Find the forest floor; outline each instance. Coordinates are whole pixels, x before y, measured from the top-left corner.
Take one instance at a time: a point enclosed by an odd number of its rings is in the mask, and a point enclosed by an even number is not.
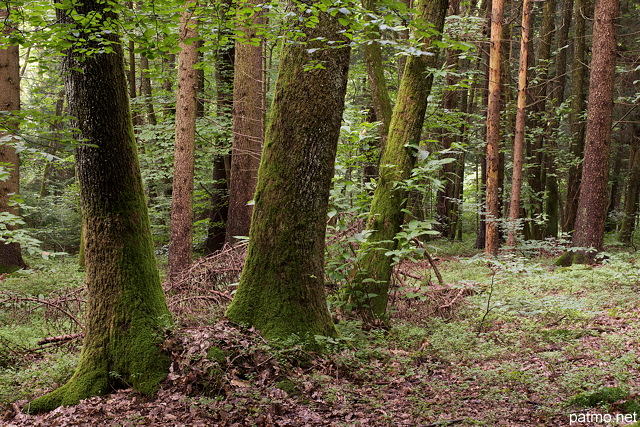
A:
[[[82,276],[70,259],[47,262],[33,272],[5,277],[0,295],[0,426],[245,426],[361,425],[366,426],[620,426],[640,420],[640,272],[637,254],[611,248],[606,261],[596,266],[557,267],[552,264],[557,253],[542,246],[504,255],[490,262],[480,255],[439,253],[438,266],[446,286],[439,285],[428,262],[407,262],[400,264],[391,303],[392,320],[390,329],[363,330],[359,322],[338,317],[339,339],[319,337],[329,350],[324,354],[309,353],[293,341],[279,347],[265,342],[256,331],[240,328],[225,321],[222,315],[234,286],[204,287],[187,292],[174,287],[166,290],[178,324],[166,346],[173,356],[171,372],[156,397],[144,397],[129,389],[85,400],[76,406],[60,408],[44,415],[32,416],[22,413],[29,400],[64,383],[72,374],[81,341],[72,334],[78,332],[83,301]],[[193,281],[201,284],[210,279],[202,265],[192,271]],[[68,340],[41,342],[42,337],[68,335]]]

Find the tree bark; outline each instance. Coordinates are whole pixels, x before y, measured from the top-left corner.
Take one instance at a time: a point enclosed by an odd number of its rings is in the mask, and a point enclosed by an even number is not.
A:
[[[171,321],[159,278],[137,156],[127,89],[123,51],[113,25],[110,33],[103,32],[103,28],[116,20],[115,13],[105,10],[107,4],[97,0],[87,0],[73,8],[74,17],[91,17],[92,26],[80,28],[59,9],[59,19],[80,35],[63,59],[63,65],[69,112],[75,119],[73,124],[85,143],[76,149],[76,165],[83,211],[86,266],[86,283],[88,294],[83,347],[76,370],[69,382],[51,393],[32,401],[28,410],[33,413],[47,411],[61,405],[72,405],[87,397],[108,393],[116,388],[131,387],[145,394],[153,394],[167,374],[170,360],[160,349],[164,331]],[[106,39],[110,42],[111,52],[100,51],[102,45],[85,40]],[[85,57],[76,52],[79,47],[86,48],[93,54]],[[93,32],[100,32],[100,37],[92,37]]]
[[[264,128],[265,100],[263,88],[263,41],[257,34],[259,27],[263,25],[264,18],[257,14],[244,24],[242,30],[247,40],[236,40],[233,83],[233,132],[232,143],[231,176],[229,188],[229,212],[226,241],[233,244],[238,236],[248,236],[253,206],[248,204],[254,196],[264,137]],[[260,0],[251,0],[250,5],[260,4]]]
[[[489,84],[488,91],[489,95],[487,113],[487,156],[486,213],[486,230],[485,253],[493,256],[497,255],[499,247],[499,236],[498,219],[500,215],[499,208],[499,167],[500,125],[501,91],[502,25],[504,4],[503,0],[492,0],[490,56],[489,69]]]
[[[19,157],[15,148],[13,135],[18,128],[20,118],[14,114],[20,110],[20,80],[19,49],[18,45],[12,45],[0,47],[0,111],[4,114],[0,114],[0,139],[8,138],[12,142],[6,143],[4,140],[0,146],[0,162],[10,175],[4,181],[0,182],[0,212],[6,212],[17,217],[19,213],[18,205],[13,201],[13,196],[19,194],[20,190]],[[10,238],[0,236],[0,273],[12,272],[22,268],[27,268],[22,256],[19,242],[11,242]],[[0,19],[5,22],[4,32],[9,33],[14,30],[10,23],[10,13],[8,8],[3,8],[0,12]],[[7,230],[15,230],[18,226],[7,224]]]
[[[140,92],[144,99],[146,110],[146,115],[147,123],[153,126],[157,125],[157,119],[154,106],[153,99],[151,80],[148,73],[149,67],[149,60],[145,55],[141,55],[140,59],[141,77]]]
[[[523,0],[523,7],[521,39],[518,80],[518,93],[514,142],[513,155],[513,169],[511,190],[507,245],[513,247],[516,245],[516,241],[518,229],[518,220],[520,216],[521,188],[522,180],[526,114],[527,86],[527,81],[531,10],[531,0]]]
[[[436,65],[438,49],[433,46],[440,37],[448,5],[448,0],[424,0],[417,5],[417,16],[422,20],[433,24],[434,34],[422,37],[421,50],[430,51],[433,55],[412,56],[408,58],[404,71],[390,125],[388,139],[380,161],[380,178],[373,198],[366,229],[370,233],[363,248],[364,254],[359,266],[360,269],[349,292],[351,301],[359,312],[365,319],[386,321],[386,313],[389,285],[392,269],[392,258],[385,253],[396,248],[397,242],[394,237],[400,230],[403,222],[407,196],[406,191],[396,184],[409,178],[415,162],[416,151],[419,144],[429,95],[434,75],[429,70]]]
[[[574,0],[574,46],[573,65],[571,77],[571,103],[569,116],[571,135],[571,151],[575,160],[580,162],[570,167],[567,178],[567,189],[562,227],[564,232],[574,232],[580,189],[580,184],[582,172],[582,161],[584,150],[585,124],[581,117],[585,109],[586,91],[586,77],[587,73],[586,60],[586,28],[587,0]]]
[[[596,252],[603,249],[604,230],[608,197],[609,150],[611,139],[613,100],[613,93],[616,59],[616,37],[617,31],[616,22],[619,10],[619,0],[596,0],[594,14],[593,44],[589,91],[586,139],[580,195],[578,206],[575,231],[572,240],[572,247],[584,249],[576,252],[573,260],[579,262],[592,262]]]
[[[287,338],[294,334],[314,346],[314,335],[335,336],[336,332],[326,304],[323,266],[328,199],[343,111],[349,61],[348,40],[338,32],[343,28],[336,18],[320,11],[316,27],[305,28],[306,35],[297,41],[306,43],[284,43],[279,72],[263,154],[259,170],[247,257],[236,295],[227,312],[230,321],[256,326],[268,339]],[[305,71],[305,65],[318,60],[324,67]],[[327,40],[337,42],[328,46]]]
[[[206,243],[206,251],[210,253],[222,249],[227,239],[227,229],[229,205],[229,190],[230,162],[229,155],[218,152],[213,156],[213,184],[211,194],[211,207],[209,215],[209,226]],[[216,59],[216,111],[218,120],[223,124],[223,128],[228,130],[231,126],[225,126],[232,121],[234,82],[234,72],[235,42],[231,41],[226,45],[220,47]],[[232,131],[222,131],[216,142],[217,149],[221,151],[227,150]]]
[[[629,167],[630,171],[627,185],[625,193],[625,197],[624,214],[620,228],[619,235],[619,240],[626,244],[632,243],[632,239],[635,228],[636,218],[638,210],[638,203],[640,196],[640,188],[638,184],[640,181],[640,126],[636,125],[636,135],[634,135],[631,145],[629,160]]]
[[[369,34],[369,41],[365,43],[364,48],[366,66],[369,85],[375,113],[376,117],[380,122],[379,132],[380,136],[380,148],[383,149],[386,143],[392,112],[392,105],[384,73],[383,58],[380,44],[376,39],[382,36],[379,34]],[[373,13],[378,13],[377,8],[377,0],[363,0],[363,7]]]
[[[196,2],[190,1],[182,15],[180,27],[181,50],[178,56],[178,86],[176,102],[176,129],[174,157],[174,166],[169,248],[168,257],[168,277],[173,278],[191,264],[193,227],[193,205],[195,137],[196,127],[197,101],[197,75],[195,67],[198,61],[197,44],[192,40],[198,36],[193,10],[196,6]]]

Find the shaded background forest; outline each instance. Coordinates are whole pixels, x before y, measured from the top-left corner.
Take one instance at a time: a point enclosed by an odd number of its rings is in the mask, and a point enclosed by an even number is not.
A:
[[[520,228],[525,239],[541,240],[572,231],[575,218],[574,193],[578,185],[585,125],[592,5],[569,1],[534,3],[530,57],[525,159]],[[483,246],[484,127],[488,50],[485,4],[451,4],[440,59],[435,75],[420,151],[421,169],[410,182],[409,217],[451,239],[478,233],[478,247]],[[80,216],[73,170],[72,131],[66,126],[65,103],[55,44],[64,46],[64,38],[42,41],[47,6],[32,3],[19,12],[26,25],[19,36],[35,41],[22,52],[22,116],[20,136],[22,215],[30,235],[42,241],[44,251],[73,253],[79,250]],[[157,250],[160,255],[168,251],[175,113],[177,12],[167,4],[146,5],[143,1],[125,12],[130,92],[136,132]],[[376,97],[371,97],[371,70],[383,74],[389,101],[393,101],[403,60],[414,49],[405,29],[411,12],[402,3],[380,5],[390,12],[370,18],[359,9],[362,28],[372,31],[355,35],[345,114],[332,193],[332,226],[352,226],[352,220],[367,212],[368,188],[375,173],[381,134],[384,139],[384,107],[375,108]],[[220,248],[220,233],[224,228],[224,205],[228,200],[233,122],[231,117],[234,34],[238,35],[238,15],[229,3],[197,5],[200,34],[197,69],[199,110],[196,131],[194,207],[194,250],[204,254]],[[613,138],[611,150],[607,231],[619,230],[622,242],[631,243],[637,210],[638,142],[638,86],[637,3],[622,1],[616,81]],[[518,4],[506,4],[503,51],[504,76],[500,178],[502,217],[508,217],[512,156],[521,11]],[[282,12],[274,4],[254,31],[253,65],[240,57],[235,67],[261,66],[260,96],[252,100],[263,113],[270,102],[279,54],[278,38],[288,30],[281,25]],[[382,63],[366,62],[369,44],[381,45]],[[253,13],[253,6],[245,5],[247,17]],[[576,34],[584,24],[584,35]],[[259,147],[260,137],[252,142]]]

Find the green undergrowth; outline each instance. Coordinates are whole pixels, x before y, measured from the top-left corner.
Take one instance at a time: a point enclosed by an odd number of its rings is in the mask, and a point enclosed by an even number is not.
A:
[[[445,305],[465,289],[454,309],[440,312],[426,311],[432,302],[426,280],[414,285],[424,287],[425,299],[413,298],[411,312],[400,305],[408,296],[396,295],[389,329],[367,329],[358,321],[338,316],[338,337],[313,337],[320,351],[311,351],[295,336],[285,342],[267,343],[255,332],[211,318],[206,329],[176,328],[181,343],[170,351],[176,356],[170,380],[162,387],[173,387],[190,396],[192,405],[221,423],[260,423],[276,406],[283,414],[301,407],[322,417],[341,419],[352,413],[368,414],[374,426],[399,420],[416,426],[447,421],[454,413],[459,425],[567,425],[570,411],[594,411],[602,413],[640,413],[638,349],[640,345],[640,273],[636,254],[615,249],[601,265],[556,266],[550,249],[526,254],[516,251],[488,260],[482,255],[462,256],[450,247],[446,251],[436,252],[443,279],[454,290],[435,299],[438,305]],[[10,328],[0,328],[0,365],[0,406],[17,399],[27,399],[64,383],[73,370],[78,348],[54,348],[39,352],[7,352],[2,343],[10,342],[14,350],[32,348],[45,331],[46,324],[36,313],[29,319],[13,322]],[[12,289],[35,295],[54,294],[77,283],[80,274],[61,260],[59,266],[52,265],[53,277],[38,272],[10,278]],[[10,316],[6,307],[0,307],[1,316]]]
[[[73,372],[77,359],[79,347],[79,340],[44,344],[37,343],[45,338],[75,333],[79,332],[79,326],[69,315],[73,316],[81,323],[83,304],[82,286],[84,279],[84,273],[79,271],[76,260],[73,256],[46,260],[42,259],[28,259],[31,269],[13,273],[3,279],[0,294],[0,407],[15,400],[28,399],[66,382]]]

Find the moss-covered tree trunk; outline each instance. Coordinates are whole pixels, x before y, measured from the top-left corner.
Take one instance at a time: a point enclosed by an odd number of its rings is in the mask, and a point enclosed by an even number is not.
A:
[[[304,29],[306,36],[297,43],[284,43],[278,78],[258,177],[247,257],[237,292],[227,312],[230,321],[256,326],[267,338],[286,338],[294,334],[303,338],[316,335],[332,336],[336,333],[326,304],[323,269],[325,228],[328,200],[344,104],[349,60],[349,49],[345,44],[341,47],[326,42],[333,41],[343,44],[347,40],[337,32],[343,29],[335,17],[320,12],[318,25]],[[317,62],[323,67],[305,70],[307,65],[312,65]]]
[[[596,0],[594,14],[593,42],[588,104],[587,128],[582,177],[575,228],[571,246],[579,249],[568,253],[573,262],[593,262],[595,253],[603,249],[606,211],[609,198],[608,189],[609,155],[611,138],[613,103],[613,93],[616,59],[616,39],[617,31],[616,22],[619,10],[619,0]],[[567,264],[566,257],[558,262]]]
[[[363,248],[364,254],[350,290],[350,300],[364,317],[385,320],[389,286],[392,270],[392,258],[385,253],[396,248],[397,243],[393,238],[400,230],[403,222],[407,196],[407,192],[396,184],[410,176],[415,163],[416,149],[420,142],[421,133],[433,77],[429,70],[437,63],[437,50],[432,45],[439,39],[448,5],[448,0],[422,0],[417,6],[419,20],[433,24],[434,34],[422,38],[421,50],[430,51],[431,55],[412,56],[407,59],[390,125],[388,139],[380,161],[380,177],[374,195],[366,228],[370,233]]]
[[[382,35],[378,32],[371,32],[368,36],[370,40],[364,46],[365,60],[368,79],[375,115],[380,124],[379,129],[380,143],[379,145],[382,150],[386,144],[392,112],[392,104],[384,73],[383,56],[381,46],[378,41]],[[377,0],[362,0],[362,6],[374,14],[378,13]],[[377,166],[364,173],[370,178],[375,178],[374,171],[377,176]]]
[[[19,118],[14,114],[20,110],[20,78],[19,49],[17,45],[0,47],[0,138],[2,142],[0,146],[0,163],[8,173],[8,177],[0,183],[0,212],[6,212],[15,216],[19,215],[19,208],[12,200],[12,196],[18,194],[20,189],[19,158],[14,145],[16,141],[11,136],[18,127]],[[0,273],[10,272],[27,267],[22,257],[19,242],[8,242],[0,235]],[[0,10],[0,19],[4,24],[2,31],[7,34],[13,30],[8,7]],[[10,230],[17,228],[12,223],[6,227]],[[7,144],[5,137],[9,140]]]
[[[188,0],[185,10],[182,14],[180,22],[180,51],[178,57],[178,87],[176,99],[176,116],[171,214],[168,259],[168,273],[170,278],[174,278],[191,264],[193,232],[193,193],[194,185],[195,145],[197,106],[197,89],[198,81],[195,66],[198,61],[197,43],[193,40],[198,37],[194,13],[197,3]]]
[[[263,53],[264,41],[257,35],[266,18],[256,14],[243,23],[242,31],[246,40],[236,40],[233,85],[233,126],[231,172],[229,187],[229,207],[226,240],[231,243],[237,242],[237,236],[248,236],[253,206],[248,203],[253,199],[256,186],[264,137],[265,100],[263,82]],[[257,0],[250,0],[248,4],[252,7],[262,2]]]
[[[76,166],[83,210],[87,297],[85,336],[78,366],[71,379],[60,388],[32,402],[26,409],[31,412],[47,411],[61,405],[73,405],[83,398],[107,393],[117,388],[130,386],[143,393],[154,393],[168,372],[169,359],[161,350],[164,331],[170,320],[157,269],[133,132],[122,48],[112,26],[110,35],[103,31],[104,20],[117,18],[103,9],[108,4],[93,0],[75,6],[74,15],[79,18],[91,16],[95,27],[77,27],[65,14],[59,17],[70,26],[68,34],[78,33],[87,41],[94,32],[109,40],[112,51],[100,52],[99,42],[88,43],[76,41],[74,47],[86,47],[93,53],[89,56],[82,56],[69,50],[63,60],[65,84],[70,114],[75,117],[75,123],[84,144],[76,149]]]

